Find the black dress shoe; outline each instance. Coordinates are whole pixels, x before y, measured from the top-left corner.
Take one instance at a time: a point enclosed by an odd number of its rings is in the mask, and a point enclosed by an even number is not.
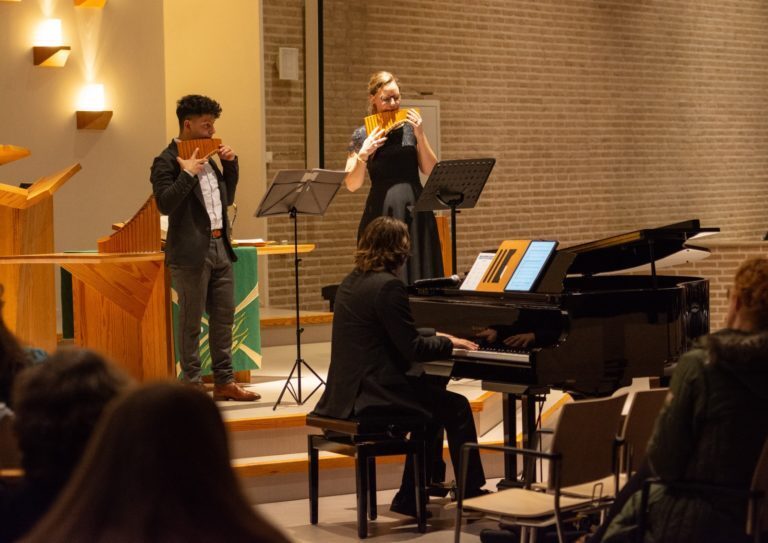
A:
[[[483,529],[480,533],[480,539],[481,543],[515,543],[519,540],[513,532],[502,529]]]
[[[477,489],[467,489],[463,499],[468,499],[490,494],[492,491],[482,488]],[[456,500],[455,496],[451,499]]]
[[[393,499],[390,507],[390,511],[403,515],[413,517],[417,517],[415,498],[403,499],[400,492],[398,492]],[[426,513],[426,518],[432,518],[432,514],[427,508]]]

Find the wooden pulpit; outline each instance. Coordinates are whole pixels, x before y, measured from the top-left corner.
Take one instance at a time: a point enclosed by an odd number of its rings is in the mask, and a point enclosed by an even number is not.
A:
[[[0,183],[0,256],[24,255],[54,252],[53,215],[53,195],[64,183],[81,169],[80,164],[74,164],[58,172],[41,178],[25,189],[6,184]],[[55,350],[57,341],[56,328],[56,310],[54,265],[13,264],[0,266],[0,283],[4,285],[5,293],[4,298],[3,317],[7,325],[24,343],[50,351]],[[25,149],[8,145],[0,145],[0,165],[30,154]]]
[[[160,217],[154,198],[150,197],[137,213],[120,228],[109,236],[98,240],[98,261],[62,262],[62,266],[72,274],[75,343],[102,352],[140,381],[175,376],[172,350],[169,281],[161,250]]]

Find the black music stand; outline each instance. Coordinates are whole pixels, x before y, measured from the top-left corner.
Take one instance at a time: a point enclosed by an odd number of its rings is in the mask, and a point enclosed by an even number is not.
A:
[[[467,209],[475,206],[486,182],[495,163],[495,158],[481,158],[475,159],[449,160],[438,162],[433,169],[415,206],[415,211],[430,211],[451,208],[452,267],[451,274],[456,274],[457,263],[456,240],[456,216],[458,208]]]
[[[262,200],[254,216],[263,217],[288,213],[294,224],[294,260],[297,357],[293,367],[273,408],[274,411],[280,403],[287,389],[300,406],[311,397],[325,382],[309,365],[301,356],[301,335],[304,330],[300,325],[299,266],[301,260],[298,255],[298,214],[323,215],[339,189],[346,173],[342,171],[316,170],[284,170],[278,171]],[[320,382],[306,398],[302,398],[301,381],[302,365],[306,367]],[[292,380],[295,372],[297,380],[297,389],[293,387]]]

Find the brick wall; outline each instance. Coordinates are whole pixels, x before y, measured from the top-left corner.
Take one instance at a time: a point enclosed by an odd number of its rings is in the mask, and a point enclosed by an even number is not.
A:
[[[496,247],[502,239],[537,237],[559,239],[562,247],[619,232],[699,217],[705,226],[720,226],[727,241],[759,240],[768,229],[768,54],[768,4],[763,0],[582,0],[480,0],[471,3],[455,0],[360,2],[325,0],[325,167],[342,169],[349,136],[365,114],[367,78],[376,69],[389,69],[400,77],[404,97],[440,99],[442,128],[442,159],[494,156],[498,161],[477,208],[459,214],[459,269],[467,270],[479,250]],[[265,77],[267,118],[267,149],[274,153],[270,176],[278,169],[304,167],[304,135],[303,82],[279,82],[275,65],[278,46],[303,47],[303,1],[264,0]],[[343,188],[323,218],[300,218],[300,241],[315,242],[319,248],[303,259],[303,307],[321,309],[320,286],[339,281],[351,268],[357,226],[367,193],[366,187],[353,194]],[[270,257],[270,304],[290,306],[292,302],[292,260]],[[292,240],[292,227],[287,219],[269,219],[269,238]],[[698,269],[709,274],[719,270],[715,261]]]
[[[705,244],[711,251],[711,255],[703,260],[675,267],[674,269],[665,269],[658,272],[668,275],[683,275],[705,277],[710,280],[710,329],[714,331],[724,327],[728,307],[727,290],[733,283],[733,277],[738,267],[745,259],[755,257],[768,257],[768,242],[739,242],[713,241]]]

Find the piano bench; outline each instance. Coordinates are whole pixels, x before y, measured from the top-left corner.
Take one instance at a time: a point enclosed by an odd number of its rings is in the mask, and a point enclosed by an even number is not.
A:
[[[323,299],[329,301],[329,311],[332,312],[334,311],[334,304],[336,295],[338,290],[339,284],[333,284],[321,287],[321,295]]]
[[[306,418],[306,425],[323,430],[323,434],[308,434],[310,522],[315,526],[318,522],[319,480],[319,451],[323,450],[355,458],[355,477],[356,481],[358,537],[363,540],[368,534],[368,519],[375,520],[377,516],[376,485],[376,456],[412,455],[416,482],[415,497],[417,505],[417,520],[419,532],[424,533],[426,529],[426,467],[425,444],[423,439],[409,437],[409,432],[425,430],[425,420],[415,418],[396,418],[378,421],[364,421],[326,417],[310,414]]]

